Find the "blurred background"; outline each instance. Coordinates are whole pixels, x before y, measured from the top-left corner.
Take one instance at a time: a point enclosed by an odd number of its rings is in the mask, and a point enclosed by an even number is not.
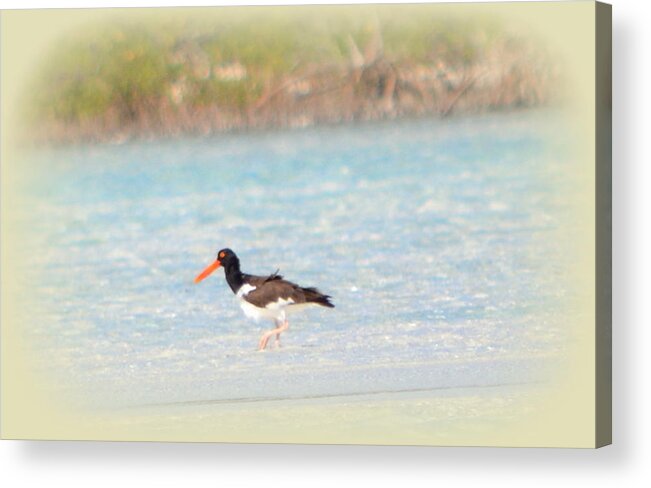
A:
[[[533,37],[509,28],[494,17],[443,14],[436,5],[366,6],[187,9],[165,9],[150,16],[122,13],[111,20],[92,23],[67,34],[50,49],[26,101],[34,138],[56,142],[108,141],[188,134],[208,134],[234,129],[312,126],[316,124],[472,112],[544,105],[558,99],[559,70],[555,61]]]

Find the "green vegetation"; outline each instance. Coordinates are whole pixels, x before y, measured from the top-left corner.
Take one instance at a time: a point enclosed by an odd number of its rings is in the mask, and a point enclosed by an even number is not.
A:
[[[356,118],[343,113],[320,117],[316,104],[308,106],[298,98],[323,92],[335,92],[356,68],[368,73],[371,67],[380,71],[365,78],[357,73],[354,92],[360,97],[399,98],[399,88],[408,88],[414,69],[431,70],[435,67],[446,74],[478,65],[491,52],[508,40],[498,23],[482,18],[461,20],[437,16],[438,9],[425,6],[379,7],[375,6],[350,7],[237,8],[165,10],[154,17],[145,17],[143,12],[130,18],[120,17],[72,34],[54,47],[34,86],[30,87],[33,123],[45,128],[42,132],[52,139],[100,138],[117,133],[152,133],[206,132],[237,127],[274,125],[283,111],[290,115],[307,110],[313,120]],[[422,100],[439,97],[435,87],[424,88],[416,84],[412,91],[420,91]],[[443,111],[444,101],[431,109]],[[259,107],[265,107],[264,118],[259,114]],[[364,117],[369,118],[372,111],[367,108]],[[391,69],[399,74],[397,79],[390,74]],[[289,92],[278,95],[285,87]]]

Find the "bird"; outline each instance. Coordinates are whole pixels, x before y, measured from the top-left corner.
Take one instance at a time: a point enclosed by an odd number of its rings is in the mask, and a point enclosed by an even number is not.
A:
[[[245,315],[257,321],[263,318],[270,319],[274,322],[274,328],[263,333],[258,344],[258,351],[264,351],[271,336],[276,335],[275,346],[280,348],[280,334],[288,329],[287,314],[305,307],[313,305],[334,308],[331,297],[320,292],[316,287],[303,287],[284,279],[278,274],[279,270],[269,275],[259,276],[244,273],[241,271],[239,258],[231,249],[225,248],[218,251],[216,260],[205,268],[194,280],[195,284],[199,283],[220,267],[224,267],[226,282],[236,296]]]

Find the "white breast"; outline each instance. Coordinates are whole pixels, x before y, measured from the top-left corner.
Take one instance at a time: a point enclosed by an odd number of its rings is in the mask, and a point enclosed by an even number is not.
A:
[[[294,300],[290,298],[286,299],[280,298],[276,301],[268,304],[264,307],[258,307],[246,301],[244,296],[256,288],[245,284],[238,290],[237,295],[239,302],[241,308],[247,317],[251,318],[257,321],[262,318],[275,320],[276,321],[284,321],[286,316],[286,308],[290,305],[295,304]]]
[[[283,321],[285,318],[285,313],[283,309],[271,309],[266,307],[262,308],[256,306],[248,302],[243,298],[239,298],[239,303],[241,308],[246,316],[253,319],[257,321],[263,318],[268,319]]]

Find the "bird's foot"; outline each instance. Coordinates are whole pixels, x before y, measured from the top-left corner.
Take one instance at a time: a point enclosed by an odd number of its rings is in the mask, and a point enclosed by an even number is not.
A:
[[[265,350],[266,347],[269,339],[269,336],[265,335],[263,335],[259,342],[258,349],[258,351],[262,351]]]

